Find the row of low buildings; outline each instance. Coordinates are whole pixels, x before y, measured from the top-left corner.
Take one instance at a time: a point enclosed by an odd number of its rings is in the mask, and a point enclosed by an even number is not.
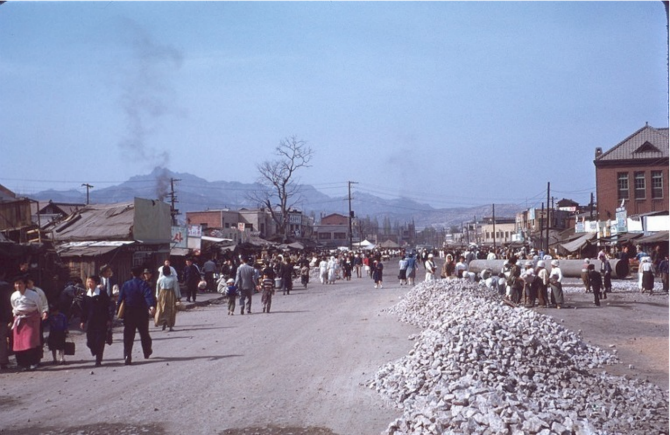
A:
[[[127,274],[125,269],[137,264],[159,265],[165,258],[201,252],[205,246],[228,247],[234,246],[264,247],[276,237],[276,226],[269,209],[211,210],[186,213],[187,226],[177,227],[173,226],[169,205],[161,201],[137,198],[129,203],[92,205],[43,202],[19,197],[0,185],[0,256],[6,268],[11,269],[18,260],[8,255],[11,250],[17,258],[26,254],[20,250],[1,249],[16,243],[51,243],[71,275],[84,276],[95,271],[104,263],[118,263],[117,273]],[[450,235],[452,243],[508,244],[525,243],[541,249],[548,238],[550,246],[580,250],[593,243],[614,243],[651,240],[663,243],[667,253],[668,211],[668,128],[659,129],[646,125],[607,151],[597,148],[594,157],[597,203],[584,207],[564,198],[547,208],[525,210],[513,218],[499,219],[484,218],[479,222],[467,224],[462,234]],[[289,237],[300,246],[332,248],[359,241],[368,236],[358,224],[359,220],[338,214],[322,215],[319,220],[293,209],[289,214]],[[400,245],[413,238],[414,229],[408,227],[407,233],[392,241]],[[352,227],[357,236],[349,234]]]

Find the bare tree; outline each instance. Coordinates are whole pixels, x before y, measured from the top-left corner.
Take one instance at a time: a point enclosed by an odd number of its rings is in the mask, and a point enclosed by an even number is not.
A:
[[[252,199],[258,202],[269,209],[273,220],[276,224],[278,234],[282,237],[282,241],[286,241],[288,236],[287,232],[289,216],[289,211],[296,203],[299,198],[300,187],[295,179],[298,169],[310,167],[310,162],[314,153],[307,143],[292,136],[281,141],[275,149],[276,160],[263,162],[257,166],[259,174],[258,182],[268,189],[252,193]]]

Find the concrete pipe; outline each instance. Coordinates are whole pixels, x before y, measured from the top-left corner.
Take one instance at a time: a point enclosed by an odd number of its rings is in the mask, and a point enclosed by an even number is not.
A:
[[[584,262],[584,259],[571,260],[559,259],[561,271],[564,277],[580,278]],[[479,273],[487,268],[492,270],[496,274],[501,271],[506,260],[472,260],[469,265],[469,272]],[[612,278],[624,279],[628,275],[629,269],[628,264],[617,259],[610,259],[609,261],[612,268]],[[599,271],[601,264],[600,260],[591,259],[589,263],[594,264],[596,270]],[[517,263],[523,270],[525,263],[533,260],[523,260],[519,259]],[[547,270],[551,270],[550,260],[545,260]],[[533,261],[534,266],[537,261]]]

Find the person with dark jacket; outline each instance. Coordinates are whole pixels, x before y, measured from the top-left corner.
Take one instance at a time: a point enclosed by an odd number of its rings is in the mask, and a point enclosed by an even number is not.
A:
[[[106,341],[109,328],[111,328],[114,314],[114,305],[111,298],[102,284],[99,276],[93,275],[88,277],[86,283],[87,291],[82,304],[81,328],[86,330],[87,345],[95,359],[95,366],[101,366]]]
[[[186,286],[186,290],[187,302],[191,302],[191,298],[195,303],[198,289],[198,285],[201,280],[201,276],[199,268],[196,266],[191,258],[187,258],[186,261],[186,266],[183,272],[184,283]]]
[[[133,278],[125,282],[122,287],[119,295],[118,306],[124,305],[124,312],[123,316],[124,324],[124,363],[128,365],[132,364],[132,351],[136,330],[140,335],[141,343],[145,359],[148,359],[152,353],[152,341],[149,332],[149,317],[154,317],[156,304],[153,291],[146,282],[140,278],[144,268],[136,266],[131,269]]]
[[[286,258],[285,263],[281,267],[282,289],[284,295],[289,295],[292,289],[293,277],[293,266],[291,262],[290,258]]]
[[[11,296],[14,291],[13,286],[0,277],[0,360],[0,369],[6,370],[9,366],[9,351],[6,338],[9,332],[9,325],[13,320],[11,300]]]
[[[69,282],[60,294],[58,298],[58,303],[59,311],[62,313],[70,320],[75,316],[81,316],[81,307],[83,302],[83,298],[86,292],[82,280],[78,277],[74,277],[71,282]]]

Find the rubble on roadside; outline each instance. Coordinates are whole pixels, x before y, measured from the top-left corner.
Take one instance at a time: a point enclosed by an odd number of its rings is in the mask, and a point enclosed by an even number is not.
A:
[[[524,308],[513,309],[503,304],[498,295],[478,285],[460,280],[441,280],[431,283],[422,283],[411,290],[405,299],[389,310],[402,320],[422,328],[423,332],[410,338],[416,341],[414,347],[406,357],[383,366],[368,385],[403,410],[403,415],[388,426],[385,434],[432,434],[455,433],[481,434],[643,434],[668,432],[668,395],[658,387],[649,383],[606,374],[601,367],[617,362],[616,355],[590,345],[549,317]]]

